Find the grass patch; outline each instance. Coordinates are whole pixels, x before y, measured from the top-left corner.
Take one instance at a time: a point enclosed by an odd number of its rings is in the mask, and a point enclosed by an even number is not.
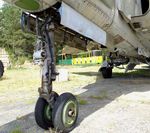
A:
[[[16,128],[16,129],[13,130],[9,133],[23,133],[20,129]]]
[[[88,103],[86,100],[80,99],[79,98],[78,103],[81,105],[87,105]]]
[[[6,70],[3,77],[0,82],[0,97],[1,103],[0,105],[4,105],[9,104],[7,105],[14,104],[18,104],[19,102],[29,105],[35,103],[39,94],[38,93],[38,89],[41,85],[40,70],[38,66],[32,66],[28,67],[15,69]],[[97,71],[99,67],[95,66],[91,67],[85,67],[83,68],[71,66],[60,67],[62,68],[66,68],[69,72],[69,77],[70,81],[66,82],[54,82],[53,85],[54,91],[58,92],[56,93],[70,92],[75,89],[77,89],[87,85],[87,84],[91,84],[96,82],[96,75],[92,76],[87,74],[80,75],[78,74],[74,74],[75,72],[79,73],[81,72],[85,73],[88,72],[92,73]],[[82,106],[83,105],[87,104],[87,101],[82,99],[80,99],[79,102]]]
[[[35,98],[36,99],[33,98],[31,99],[26,101],[26,104],[30,105],[36,103],[37,99]]]
[[[126,73],[125,74],[125,69],[121,69],[115,68],[113,70],[113,75],[117,76],[115,77],[120,77],[118,76],[123,77],[150,77],[149,74],[150,76],[150,70],[149,72],[150,68],[147,66],[142,66],[142,68],[136,68],[133,70],[131,70]]]
[[[92,96],[90,96],[90,98],[100,100],[108,99],[108,96],[106,91],[102,91],[101,93],[100,91],[100,95]]]
[[[80,105],[87,105],[88,103],[88,101],[84,99],[80,98],[82,97],[76,96],[77,100]]]

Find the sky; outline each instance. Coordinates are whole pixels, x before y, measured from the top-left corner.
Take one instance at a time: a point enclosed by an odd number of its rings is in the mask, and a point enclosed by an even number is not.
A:
[[[0,8],[1,8],[4,2],[1,0],[0,1]]]

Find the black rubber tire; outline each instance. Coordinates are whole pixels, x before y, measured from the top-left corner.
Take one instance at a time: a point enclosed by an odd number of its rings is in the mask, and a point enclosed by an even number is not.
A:
[[[59,132],[67,133],[71,131],[75,128],[77,119],[78,117],[78,110],[79,112],[78,103],[76,97],[70,93],[63,93],[63,94],[59,96],[54,105],[52,116],[53,116],[53,121],[54,127],[58,133]],[[69,101],[73,101],[76,105],[76,115],[75,120],[71,126],[69,127],[65,127],[64,123],[63,122],[63,110],[67,102],[68,103]]]
[[[101,71],[103,78],[108,79],[108,78],[112,78],[112,68],[102,68]]]
[[[1,60],[0,61],[0,78],[3,76],[4,72],[4,66]]]
[[[53,124],[52,120],[52,116],[51,115],[51,120],[47,120],[49,119],[45,117],[45,108],[50,105],[48,103],[44,98],[40,97],[39,97],[36,104],[35,109],[35,113],[34,111],[35,116],[35,120],[38,126],[42,128],[42,129],[49,130],[49,128],[53,128],[54,127]],[[56,100],[57,99],[59,95],[55,92],[53,92],[54,94],[54,100]]]

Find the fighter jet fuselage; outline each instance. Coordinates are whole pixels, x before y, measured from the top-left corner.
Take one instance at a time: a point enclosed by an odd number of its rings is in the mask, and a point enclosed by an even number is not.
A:
[[[144,0],[128,0],[124,1],[118,0],[93,0],[95,1],[89,0],[50,0],[32,1],[32,0],[24,2],[25,1],[19,0],[15,1],[11,0],[6,0],[6,1],[19,7],[29,12],[42,12],[47,9],[53,6],[59,2],[64,3],[61,7],[58,8],[64,8],[63,9],[67,8],[69,13],[64,14],[66,13],[64,11],[62,15],[60,10],[60,12],[61,16],[67,15],[70,17],[68,14],[73,15],[74,11],[79,14],[92,23],[105,32],[107,34],[98,34],[87,36],[91,39],[98,43],[100,43],[105,46],[112,52],[118,52],[119,54],[124,56],[136,58],[144,61],[144,57],[146,59],[150,57],[150,45],[149,38],[150,40],[149,33],[149,25],[144,26],[145,23],[149,23],[148,16],[149,18],[149,2],[148,0],[142,1]],[[78,27],[78,24],[75,29],[77,31],[85,36],[87,35],[83,32],[76,29],[81,28],[84,24],[80,19],[80,17],[74,17],[72,16],[71,18],[66,17],[68,18],[65,19],[70,19],[76,23],[80,23]],[[100,41],[94,38],[103,38],[102,37],[106,39],[102,41]],[[64,25],[67,27],[71,28],[68,25]],[[91,28],[90,25],[86,29]],[[93,36],[97,36],[98,37],[93,37]],[[94,34],[94,30],[93,33],[91,34]],[[135,20],[138,19],[137,21]]]

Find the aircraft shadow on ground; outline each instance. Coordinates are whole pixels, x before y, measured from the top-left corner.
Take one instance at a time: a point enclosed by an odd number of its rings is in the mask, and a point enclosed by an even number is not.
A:
[[[146,92],[150,90],[148,86],[150,85],[150,69],[144,68],[142,69],[135,69],[134,71],[126,73],[116,73],[118,72],[113,73],[113,78],[111,79],[103,79],[102,76],[97,74],[98,75],[97,78],[96,82],[97,83],[91,84],[83,88],[87,90],[85,93],[80,94],[80,97],[90,100],[88,105],[82,105],[80,109],[82,115],[79,115],[79,123],[81,122],[90,115],[102,108],[116,99],[122,95],[125,95],[134,92]],[[94,77],[96,74],[97,73],[87,72],[85,73],[77,73],[75,74],[83,75],[87,75],[91,76],[93,74]],[[147,85],[147,88],[146,86],[143,90],[143,85]]]
[[[74,72],[73,73],[81,75],[92,76],[97,76],[96,82],[88,85],[81,89],[85,90],[86,91],[76,96],[86,101],[86,104],[82,105],[79,106],[79,116],[77,124],[77,128],[83,120],[102,108],[114,101],[116,99],[123,95],[125,95],[129,94],[133,92],[145,92],[149,91],[150,79],[150,72],[148,68],[144,68],[142,69],[137,69],[134,71],[124,74],[126,73],[116,73],[118,72],[113,73],[113,78],[111,79],[103,79],[101,75],[95,72],[83,72],[78,73]],[[35,122],[33,113],[30,114],[20,119],[7,124],[1,127],[0,128],[0,133],[6,133],[8,132],[3,132],[6,128],[9,132],[13,128],[14,130],[14,125],[16,125],[16,127],[20,127],[25,133],[27,129],[33,129],[32,133],[33,132],[39,133],[43,131],[38,127],[37,126]],[[145,88],[141,87],[145,84]]]

